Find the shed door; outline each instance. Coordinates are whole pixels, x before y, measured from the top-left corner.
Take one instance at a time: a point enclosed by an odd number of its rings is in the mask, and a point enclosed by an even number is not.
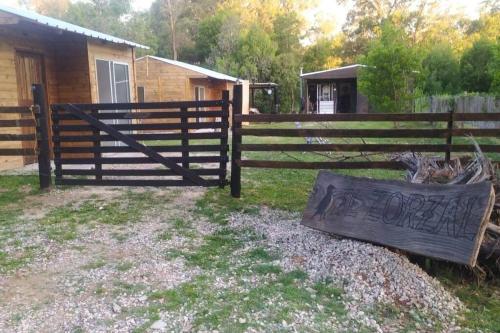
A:
[[[42,55],[33,53],[23,52],[16,52],[15,62],[16,66],[16,72],[18,92],[18,102],[19,106],[29,106],[33,104],[32,84],[41,84],[45,85],[43,59]],[[34,163],[36,160],[36,156],[24,156],[24,164]],[[30,142],[22,141],[22,148],[35,148],[35,142]],[[29,134],[34,133],[34,129],[23,127],[22,130],[22,134]]]
[[[112,61],[98,59],[96,62],[96,66],[98,86],[99,103],[130,103],[130,94],[129,71],[128,64],[116,63]],[[127,124],[132,121],[129,119],[122,119],[118,120],[114,119],[112,120],[104,120],[105,123],[110,124]],[[113,110],[111,111],[99,111],[102,112],[123,112],[129,110]],[[115,141],[114,145],[120,145],[121,143]]]

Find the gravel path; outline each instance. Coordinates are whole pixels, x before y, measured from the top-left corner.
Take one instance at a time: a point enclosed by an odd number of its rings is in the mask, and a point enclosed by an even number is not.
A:
[[[110,225],[100,224],[96,227],[81,226],[77,239],[62,243],[53,241],[39,233],[31,232],[38,220],[53,209],[66,205],[82,203],[87,200],[112,199],[127,190],[121,189],[76,188],[62,191],[54,190],[48,194],[28,198],[23,218],[24,223],[18,226],[16,233],[24,236],[19,238],[19,243],[36,244],[39,251],[30,263],[11,274],[0,274],[0,332],[130,332],[148,320],[144,315],[134,313],[134,309],[147,305],[149,294],[157,290],[169,289],[190,280],[201,272],[196,267],[186,267],[183,258],[167,258],[164,253],[170,249],[179,249],[201,243],[202,236],[213,231],[213,225],[205,221],[198,220],[195,236],[188,238],[174,234],[166,240],[159,237],[165,230],[170,230],[172,219],[189,218],[195,202],[204,192],[198,188],[187,191],[167,190],[151,190],[157,195],[171,198],[156,210],[146,212],[139,221],[131,221],[122,225]],[[30,208],[37,203],[43,203],[42,207]]]
[[[237,228],[254,228],[256,232],[263,236],[265,245],[279,251],[283,257],[278,264],[285,270],[303,269],[314,280],[330,279],[342,286],[347,295],[346,304],[350,317],[379,332],[387,332],[388,327],[383,328],[372,315],[365,311],[375,304],[388,304],[406,308],[413,316],[422,316],[421,321],[429,327],[433,327],[439,322],[445,331],[459,331],[454,320],[463,306],[459,300],[444,289],[439,282],[428,275],[419,267],[409,262],[405,256],[397,254],[385,248],[353,240],[336,238],[324,233],[300,225],[300,215],[266,209],[262,209],[259,216],[236,214],[231,217],[231,225]],[[428,330],[423,324],[422,331]],[[398,331],[397,326],[394,331]]]

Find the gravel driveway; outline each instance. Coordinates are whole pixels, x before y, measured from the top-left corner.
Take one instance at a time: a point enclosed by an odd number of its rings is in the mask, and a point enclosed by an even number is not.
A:
[[[298,215],[262,208],[230,215],[226,223],[217,223],[196,203],[205,195],[205,190],[196,188],[170,189],[81,188],[56,189],[47,194],[26,196],[16,209],[15,223],[2,225],[3,243],[0,250],[7,258],[26,258],[22,265],[0,272],[0,332],[187,332],[196,331],[219,332],[399,332],[404,330],[417,332],[456,331],[455,319],[463,306],[435,280],[405,258],[384,248],[350,240],[338,239],[300,226]]]

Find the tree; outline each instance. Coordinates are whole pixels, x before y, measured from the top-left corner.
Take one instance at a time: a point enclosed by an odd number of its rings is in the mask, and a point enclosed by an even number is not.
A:
[[[445,44],[435,45],[422,62],[423,82],[423,92],[427,95],[454,94],[459,92],[460,88],[460,66],[458,60],[450,46]]]
[[[489,68],[494,58],[494,44],[486,39],[482,39],[475,42],[471,48],[465,51],[461,59],[460,70],[463,89],[470,92],[489,92],[493,78]]]
[[[187,0],[160,0],[160,13],[164,19],[167,23],[167,25],[170,37],[170,45],[172,53],[172,57],[174,60],[178,60],[178,40],[177,40],[180,18],[185,14],[188,7]]]
[[[497,41],[494,48],[494,54],[493,59],[490,64],[489,69],[490,73],[492,77],[492,83],[490,88],[490,92],[496,96],[500,96],[500,40],[497,40]]]
[[[342,46],[344,42],[343,36],[338,36],[335,38],[323,38],[319,40],[314,44],[310,46],[305,50],[303,58],[303,68],[304,72],[311,72],[328,69],[340,66],[344,63],[340,55]]]
[[[254,82],[265,81],[270,80],[273,62],[276,55],[277,48],[269,35],[258,25],[254,25],[244,32],[240,38],[238,49],[235,55],[235,60],[238,65],[238,76],[248,79]]]
[[[32,10],[33,10],[40,14],[49,16],[57,18],[62,18],[67,12],[70,6],[70,0],[22,0],[21,3]]]
[[[409,110],[411,102],[414,97],[414,87],[416,86],[417,75],[419,68],[419,62],[418,55],[405,32],[389,23],[385,23],[382,27],[380,37],[375,40],[370,44],[367,55],[362,58],[362,63],[368,66],[361,69],[358,79],[358,84],[360,91],[366,95],[377,112],[404,112]]]
[[[343,50],[343,57],[349,62],[354,62],[359,55],[366,54],[371,40],[375,39],[379,35],[381,26],[385,22],[389,22],[401,28],[411,37],[410,42],[417,43],[425,39],[425,33],[429,27],[442,19],[441,16],[436,14],[437,0],[339,0],[341,4],[351,3],[353,4],[348,13],[346,22],[342,28],[347,38],[345,46]]]
[[[223,11],[218,11],[214,16],[208,17],[201,21],[199,25],[195,39],[195,43],[196,55],[198,62],[203,63],[207,62],[213,50],[217,45],[219,41],[219,37],[224,25],[228,18],[227,12]]]
[[[131,13],[132,9],[130,0],[89,0],[91,1],[79,2],[71,2],[67,11],[61,18],[72,23],[99,31],[118,36],[123,36],[123,32],[125,31],[125,17]]]

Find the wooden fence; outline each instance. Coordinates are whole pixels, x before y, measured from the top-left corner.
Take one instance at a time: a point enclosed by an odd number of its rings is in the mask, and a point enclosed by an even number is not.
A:
[[[228,161],[229,91],[224,91],[221,100],[149,103],[103,104],[59,104],[51,106],[52,111],[55,173],[55,183],[61,185],[145,186],[217,186],[224,187],[226,183],[226,165]],[[209,140],[194,144],[192,140]],[[136,169],[132,165],[142,165]],[[198,121],[202,118],[212,120]],[[202,164],[196,167],[192,164]],[[195,157],[192,153],[198,153]]]
[[[241,115],[241,108],[233,107],[233,139],[231,191],[234,197],[239,197],[241,192],[241,167],[280,169],[284,168],[299,169],[389,169],[400,170],[406,168],[401,162],[389,160],[362,161],[294,161],[258,160],[242,158],[242,152],[364,152],[390,153],[401,152],[443,153],[446,161],[450,160],[451,152],[473,152],[476,148],[471,144],[453,144],[453,138],[466,136],[500,138],[500,129],[464,128],[457,128],[456,123],[467,121],[500,121],[500,113],[477,114],[456,113],[452,112],[439,114],[424,113],[416,114],[285,114],[277,115],[266,114],[254,115]],[[296,137],[313,138],[317,137],[326,138],[383,138],[430,139],[432,143],[418,144],[385,143],[367,144],[253,144],[243,143],[244,137],[272,137],[291,138]],[[422,122],[422,127],[427,123],[427,128],[408,129],[392,128],[388,129],[302,128],[285,129],[277,128],[244,128],[242,124],[301,122],[365,122]],[[500,144],[485,144],[480,146],[485,153],[500,153]],[[240,90],[235,90],[234,97],[235,104],[241,97]],[[441,128],[435,126],[436,123],[442,123]]]
[[[0,126],[3,130],[0,134],[0,156],[14,156],[27,157],[31,156],[38,159],[39,169],[40,188],[45,189],[50,187],[51,182],[49,133],[46,103],[43,86],[39,85],[33,85],[34,105],[28,106],[0,107],[0,113],[2,117],[0,121]]]

